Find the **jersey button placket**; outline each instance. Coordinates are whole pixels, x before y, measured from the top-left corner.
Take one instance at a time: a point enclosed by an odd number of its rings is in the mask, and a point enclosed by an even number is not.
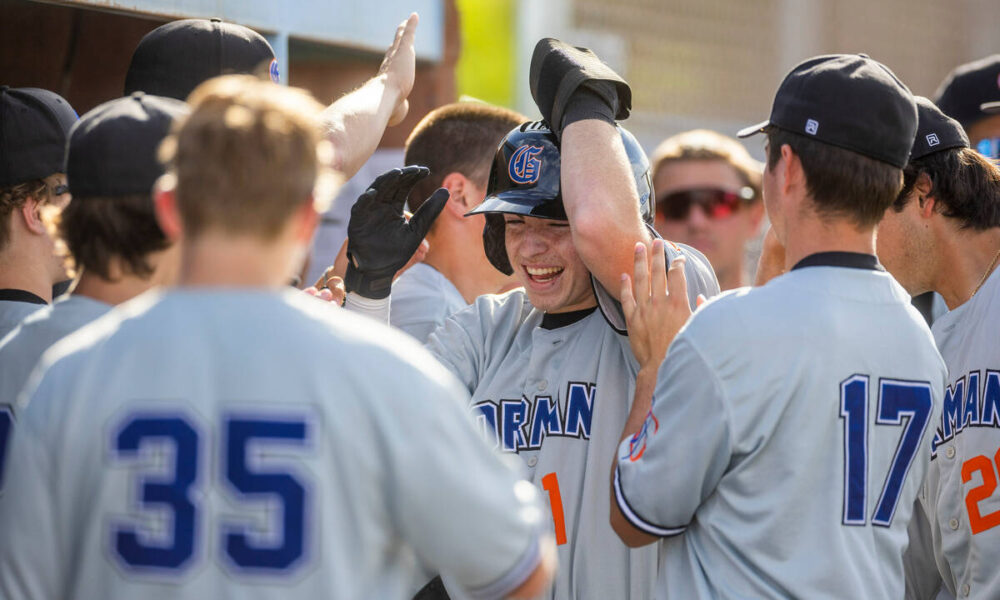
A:
[[[966,584],[963,584],[961,591],[963,596],[969,596],[971,591],[970,586],[967,582]]]
[[[946,449],[945,454],[948,459],[953,459],[955,456],[956,452],[954,446],[948,446]]]
[[[953,530],[957,530],[959,526],[959,521],[957,518],[953,518],[949,520],[949,527]]]

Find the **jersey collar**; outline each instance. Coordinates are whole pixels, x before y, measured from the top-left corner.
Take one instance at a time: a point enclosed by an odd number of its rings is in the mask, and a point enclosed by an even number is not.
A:
[[[551,330],[567,326],[583,319],[595,311],[597,307],[592,307],[574,311],[554,314],[544,313],[540,327],[544,329]]]
[[[835,251],[821,252],[812,254],[800,260],[792,269],[793,270],[810,267],[823,266],[829,266],[877,271],[885,271],[884,267],[880,264],[876,256],[862,253]]]
[[[28,291],[17,289],[0,289],[0,301],[10,301],[44,305],[49,304],[44,299]]]

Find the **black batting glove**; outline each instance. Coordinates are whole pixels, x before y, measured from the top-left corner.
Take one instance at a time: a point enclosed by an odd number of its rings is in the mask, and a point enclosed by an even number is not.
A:
[[[389,296],[394,276],[411,258],[449,198],[448,190],[441,188],[434,192],[407,222],[403,213],[404,203],[415,184],[429,174],[429,168],[416,166],[408,166],[401,169],[394,169],[380,175],[360,197],[353,207],[348,227],[348,265],[344,280],[346,290],[371,299],[382,299]]]

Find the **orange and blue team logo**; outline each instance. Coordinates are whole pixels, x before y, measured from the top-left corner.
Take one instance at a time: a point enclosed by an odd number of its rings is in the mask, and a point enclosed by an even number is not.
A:
[[[273,58],[269,66],[269,75],[272,82],[276,83],[280,83],[280,76],[278,64],[278,60]]]
[[[531,184],[536,182],[539,178],[541,167],[541,160],[537,157],[543,150],[543,146],[533,146],[529,145],[518,148],[511,157],[509,164],[509,175],[511,180],[518,184]]]
[[[654,414],[650,411],[640,431],[633,435],[630,441],[629,448],[629,457],[630,461],[634,462],[640,459],[644,453],[647,443],[647,438],[658,431],[659,427],[658,421]],[[652,424],[652,431],[648,430]]]

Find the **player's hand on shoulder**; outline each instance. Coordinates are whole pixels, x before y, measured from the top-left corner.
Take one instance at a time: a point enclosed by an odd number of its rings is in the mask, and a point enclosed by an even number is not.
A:
[[[429,197],[408,221],[403,210],[408,195],[417,182],[430,174],[426,167],[408,166],[401,169],[394,169],[380,175],[360,197],[352,209],[348,226],[347,265],[344,278],[347,291],[357,293],[366,298],[379,299],[389,296],[392,280],[398,272],[422,257],[413,255],[423,249],[423,239],[447,202],[450,193],[442,187]]]
[[[628,330],[630,346],[642,370],[657,370],[665,357],[670,344],[692,313],[689,305],[684,267],[686,260],[684,256],[675,257],[667,270],[663,242],[657,238],[650,247],[641,242],[636,244],[635,248],[633,277],[623,272],[620,298]]]

